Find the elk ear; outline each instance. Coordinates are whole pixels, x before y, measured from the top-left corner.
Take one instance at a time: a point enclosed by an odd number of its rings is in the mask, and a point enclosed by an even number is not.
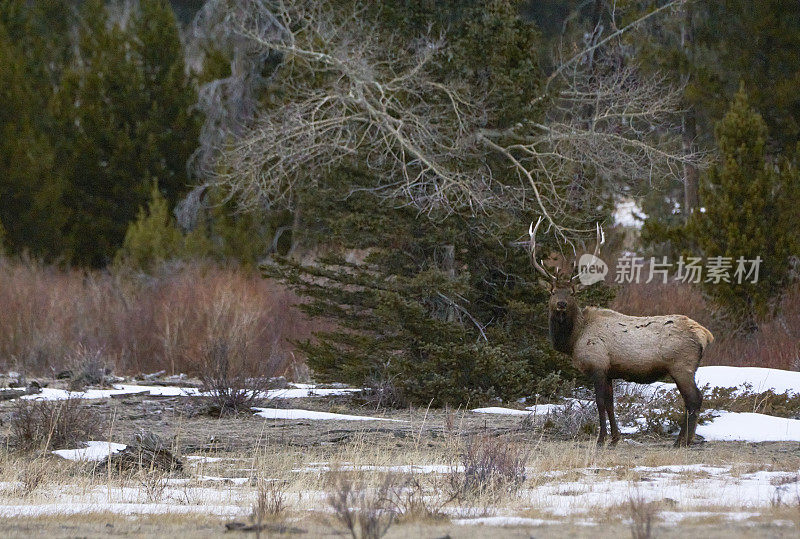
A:
[[[538,284],[543,288],[549,292],[553,292],[552,291],[554,287],[554,282],[552,281],[547,280],[543,279],[539,279]]]
[[[571,288],[572,294],[575,294],[579,292],[584,289],[584,286],[579,282],[574,282],[571,284]]]

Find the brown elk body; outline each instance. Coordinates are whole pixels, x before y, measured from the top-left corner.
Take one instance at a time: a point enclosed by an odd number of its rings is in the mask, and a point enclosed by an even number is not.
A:
[[[549,278],[550,298],[548,306],[550,339],[555,350],[570,355],[574,366],[593,380],[600,425],[598,444],[602,446],[607,436],[606,415],[610,425],[612,446],[620,440],[620,433],[614,414],[613,379],[619,379],[641,383],[650,383],[668,375],[674,380],[685,404],[686,412],[675,446],[690,445],[694,437],[698,415],[702,402],[702,395],[695,383],[695,375],[705,349],[714,339],[710,331],[695,321],[683,315],[675,315],[640,317],[629,316],[609,309],[579,306],[575,294],[579,286],[551,275],[535,261],[535,228],[531,232],[534,265]],[[598,249],[602,240],[598,236]]]
[[[574,366],[593,380],[600,423],[599,444],[603,444],[607,435],[606,415],[610,425],[612,444],[616,444],[621,437],[614,413],[612,380],[617,379],[642,383],[650,383],[668,375],[674,380],[686,406],[686,413],[676,445],[687,445],[692,442],[703,397],[695,383],[695,374],[707,345],[713,341],[712,333],[697,322],[683,315],[640,317],[628,316],[613,310],[593,307],[579,308],[571,286],[561,287],[557,285],[553,287],[549,304],[551,342],[556,350],[570,355]]]

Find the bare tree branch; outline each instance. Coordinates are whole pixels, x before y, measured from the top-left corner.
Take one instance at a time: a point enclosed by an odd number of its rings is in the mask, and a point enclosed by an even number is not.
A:
[[[697,165],[703,156],[684,153],[676,123],[680,92],[661,77],[647,77],[612,51],[611,42],[636,25],[681,2],[675,0],[594,42],[558,66],[547,80],[540,99],[549,102],[546,114],[503,129],[487,129],[486,100],[465,84],[438,76],[447,44],[443,36],[427,36],[413,40],[381,34],[356,7],[351,13],[332,12],[323,2],[248,0],[240,1],[211,0],[198,20],[198,34],[215,37],[235,50],[231,77],[204,87],[200,105],[210,115],[197,168],[208,183],[225,185],[246,207],[291,203],[297,186],[311,187],[324,172],[351,160],[365,165],[379,181],[373,189],[388,197],[417,205],[425,212],[468,207],[474,212],[499,208],[532,209],[541,214],[552,232],[562,239],[584,232],[577,217],[607,201],[609,196],[656,177],[682,176],[685,164]],[[258,102],[256,95],[274,81],[279,90],[269,103]],[[590,63],[583,60],[601,46],[611,50]]]

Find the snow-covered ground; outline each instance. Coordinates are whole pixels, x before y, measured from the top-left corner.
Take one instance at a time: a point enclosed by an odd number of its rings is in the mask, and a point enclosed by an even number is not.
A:
[[[779,441],[800,441],[800,420],[772,416],[756,413],[738,413],[723,411],[715,411],[719,415],[709,422],[699,425],[696,432],[706,440],[711,441],[739,441],[756,442]]]
[[[660,522],[674,525],[688,518],[720,518],[734,521],[755,518],[786,500],[800,499],[800,471],[790,467],[774,468],[770,463],[752,462],[748,451],[735,462],[713,460],[714,465],[702,463],[711,453],[676,452],[667,462],[701,461],[696,463],[647,466],[615,462],[613,466],[593,465],[583,448],[579,459],[552,460],[560,465],[543,464],[540,456],[531,457],[526,472],[527,481],[510,506],[477,508],[448,506],[445,511],[456,525],[542,526],[566,521],[592,526],[610,510],[617,511],[633,498],[661,503]],[[125,515],[193,513],[231,518],[247,518],[257,493],[251,477],[205,475],[224,469],[240,475],[247,475],[232,456],[183,455],[188,471],[187,477],[164,479],[164,487],[155,500],[144,485],[134,480],[121,485],[95,477],[80,484],[69,484],[77,476],[70,476],[54,485],[39,487],[34,497],[15,495],[20,485],[12,480],[0,484],[0,517],[21,517],[111,512]],[[289,506],[326,511],[326,494],[317,483],[331,470],[407,474],[428,478],[466,471],[458,462],[421,461],[401,455],[397,459],[365,464],[350,462],[299,462],[278,480],[290,483],[295,476],[299,486],[286,493]],[[739,413],[717,410],[714,419],[698,427],[697,433],[708,441],[800,441],[800,420],[753,413]],[[705,367],[698,370],[697,381],[699,386],[800,393],[800,373],[759,368]],[[379,416],[341,414],[300,409],[254,408],[254,414],[268,420],[296,420],[399,421]],[[121,443],[92,440],[74,448],[52,452],[66,460],[97,461],[126,447]],[[198,389],[120,384],[111,390],[92,390],[70,395],[94,398],[145,391],[150,395],[198,395]],[[574,403],[533,405],[523,409],[498,406],[472,409],[475,414],[499,414],[523,417],[559,413],[568,405],[591,405],[578,400]],[[308,384],[274,391],[285,398],[330,394],[337,395],[356,390],[335,388],[320,389]],[[42,393],[28,398],[61,399],[68,392],[46,388]],[[671,384],[660,383],[630,388],[645,392],[672,388]],[[625,430],[636,432],[636,425]]]
[[[64,449],[52,451],[54,454],[68,460],[87,461],[99,461],[104,459],[111,453],[118,452],[128,447],[124,444],[102,441],[85,441],[85,447],[74,449]]]
[[[115,384],[112,389],[90,389],[83,391],[69,391],[64,389],[48,388],[42,388],[40,393],[26,395],[20,398],[34,400],[65,400],[70,398],[87,399],[100,399],[123,395],[144,394],[157,397],[196,396],[205,394],[199,388],[189,387],[159,386],[152,386],[125,384]],[[360,389],[352,388],[319,388],[310,384],[296,384],[295,387],[267,391],[265,395],[266,399],[285,399],[332,396],[341,395],[360,391]]]
[[[337,420],[360,421],[388,421],[401,422],[401,420],[376,417],[350,415],[298,409],[259,408],[258,408],[253,408],[256,412],[257,416],[267,419],[272,419],[295,420],[301,419],[314,420]]]
[[[714,410],[715,417],[707,423],[698,426],[696,433],[708,441],[737,441],[756,442],[779,441],[800,441],[800,420],[755,413],[742,413]],[[709,366],[699,368],[696,374],[697,385],[702,388],[735,388],[739,390],[760,393],[771,390],[777,393],[800,394],[800,372],[764,368],[746,367]],[[545,404],[527,407],[523,410],[503,407],[489,407],[472,409],[476,413],[527,416],[534,414],[541,415],[563,411],[566,405],[562,404]],[[624,390],[645,395],[676,388],[675,384],[657,382],[646,385],[630,383],[624,384]],[[636,425],[628,425],[621,428],[624,434],[635,434],[645,422],[641,421]]]
[[[617,511],[632,499],[663,503],[664,513],[658,516],[663,523],[673,524],[687,518],[715,517],[732,520],[747,520],[776,505],[776,500],[791,500],[798,487],[798,471],[763,471],[745,472],[741,466],[692,465],[592,467],[547,472],[532,466],[525,473],[532,481],[514,497],[513,505],[499,508],[460,506],[449,506],[442,509],[458,525],[514,525],[537,526],[568,521],[579,524],[595,525],[598,518],[607,518],[608,510]],[[164,479],[163,490],[156,499],[149,498],[146,489],[133,482],[125,486],[97,484],[93,486],[61,484],[39,492],[37,500],[21,499],[0,503],[0,517],[23,517],[72,514],[113,513],[126,515],[199,513],[233,518],[246,516],[257,495],[249,477],[221,477],[198,475],[190,478]],[[462,471],[462,467],[445,465],[408,465],[390,466],[314,463],[310,466],[292,470],[293,474],[322,473],[332,470],[386,473],[443,474]],[[285,500],[288,505],[318,511],[327,511],[326,494],[311,482],[307,490],[287,492]],[[16,484],[0,483],[0,493],[12,492]],[[534,511],[543,518],[530,519],[516,513]]]

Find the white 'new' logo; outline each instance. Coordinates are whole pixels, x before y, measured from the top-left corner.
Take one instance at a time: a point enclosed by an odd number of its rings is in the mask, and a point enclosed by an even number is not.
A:
[[[602,281],[608,273],[608,267],[604,261],[594,255],[586,253],[579,258],[578,267],[579,280],[584,285],[590,285]]]

